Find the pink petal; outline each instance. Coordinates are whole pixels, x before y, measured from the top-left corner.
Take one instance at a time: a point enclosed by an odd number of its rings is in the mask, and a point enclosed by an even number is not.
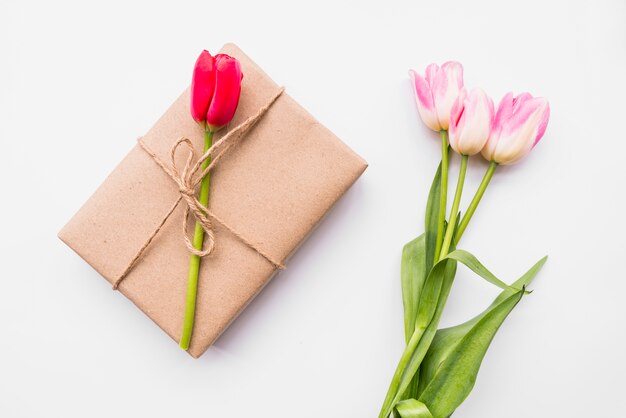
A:
[[[433,98],[439,123],[443,129],[449,129],[450,112],[453,104],[459,95],[459,91],[463,84],[462,76],[463,70],[461,65],[456,62],[446,62],[434,76],[431,86],[431,90],[433,94]]]
[[[431,88],[432,86],[436,75],[439,71],[439,67],[437,64],[433,63],[427,66],[425,72],[425,79],[427,83]]]
[[[450,130],[461,128],[463,123],[463,116],[465,112],[466,108],[466,100],[468,95],[466,89],[462,89],[454,103],[451,109],[450,114]]]
[[[534,123],[532,116],[539,110],[542,105],[542,102],[532,98],[533,97],[526,93],[525,96],[519,95],[513,107],[513,113],[503,124],[503,132],[508,134],[521,129],[528,123]]]
[[[409,74],[411,78],[414,89],[416,99],[416,103],[420,116],[426,125],[431,129],[437,131],[441,130],[441,126],[439,124],[435,110],[432,94],[429,86],[426,80],[421,75],[410,69]]]
[[[533,143],[533,148],[537,144],[544,134],[549,120],[550,112],[549,102],[545,99],[541,98],[537,98],[545,102],[545,108],[543,111],[539,124],[536,137]]]
[[[455,80],[457,87],[460,89],[464,87],[463,74],[463,67],[461,63],[454,61],[448,61],[442,65],[441,69],[447,74],[449,79]]]
[[[413,83],[416,97],[424,108],[429,110],[434,109],[434,105],[431,91],[429,85],[425,79],[419,74],[413,70],[409,70],[409,74]]]
[[[497,130],[499,131],[502,127],[503,123],[505,123],[512,114],[513,112],[514,97],[512,92],[509,92],[502,98],[499,104],[496,112],[494,118],[492,130]]]
[[[463,89],[455,101],[450,112],[449,135],[450,144],[455,151],[459,152],[459,142],[465,123],[465,101],[467,94],[466,90]]]

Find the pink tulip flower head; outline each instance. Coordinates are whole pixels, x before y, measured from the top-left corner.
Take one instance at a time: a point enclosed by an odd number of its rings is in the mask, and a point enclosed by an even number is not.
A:
[[[453,104],[457,98],[460,91],[463,87],[463,68],[461,64],[457,62],[452,61],[444,63],[441,67],[433,63],[429,65],[426,69],[424,78],[413,70],[408,71],[413,83],[418,111],[425,124],[431,129],[437,131],[445,130],[449,129],[450,112]]]
[[[535,98],[529,93],[523,93],[516,97],[511,93],[507,93],[501,101],[496,112],[489,138],[482,151],[482,155],[488,160],[505,165],[515,163],[528,154],[544,135],[549,119],[550,110],[548,101],[544,98],[539,97]]]
[[[464,87],[453,105],[450,114],[449,137],[450,146],[459,154],[471,156],[476,154],[482,150],[489,137],[494,116],[494,104],[492,99],[481,89],[473,89],[469,94]]]

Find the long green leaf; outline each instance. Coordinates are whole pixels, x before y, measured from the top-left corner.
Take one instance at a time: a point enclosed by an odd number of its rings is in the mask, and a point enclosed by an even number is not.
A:
[[[401,265],[401,278],[404,313],[405,336],[407,345],[415,329],[415,324],[420,293],[426,278],[425,251],[425,234],[423,234],[405,245],[403,249]],[[419,383],[419,373],[416,373],[404,396],[407,398],[413,398],[417,396],[417,391]]]
[[[421,402],[417,400],[412,398],[400,402],[396,405],[396,409],[401,418],[433,418],[433,417],[426,405]]]
[[[456,271],[456,260],[443,259],[434,266],[425,282],[418,307],[418,313],[415,330],[403,353],[396,369],[378,418],[388,418],[395,406],[403,397],[417,372],[420,365],[436,332],[438,323],[450,290]]]
[[[469,252],[462,250],[454,250],[447,255],[436,264],[430,272],[419,294],[419,300],[417,310],[416,327],[420,327],[425,328],[431,321],[439,304],[439,300],[443,282],[441,279],[443,271],[446,267],[446,260],[454,260],[462,263],[487,281],[505,290],[520,290],[518,289],[513,289],[508,285],[500,280],[487,269]]]
[[[401,281],[404,310],[404,319],[406,342],[408,343],[415,329],[415,322],[417,314],[417,308],[419,300],[419,295],[426,278],[425,253],[425,234],[423,234],[405,245],[402,252],[401,269]]]
[[[444,258],[453,259],[462,263],[490,283],[505,290],[510,289],[510,286],[499,279],[492,273],[474,256],[470,253],[464,250],[454,250]],[[519,290],[518,288],[513,290]]]
[[[437,228],[440,201],[441,177],[441,163],[440,163],[432,182],[428,198],[425,219],[425,233],[406,244],[403,249],[401,265],[401,278],[405,324],[405,335],[407,343],[415,330],[415,321],[420,292],[426,279],[426,275],[432,269],[434,262],[434,255],[436,250]]]
[[[425,218],[425,244],[426,266],[425,271],[429,273],[434,264],[434,260],[436,251],[436,245],[438,230],[438,220],[440,205],[442,164],[440,163],[432,182],[427,202]]]
[[[405,319],[405,337],[407,344],[415,330],[415,321],[421,290],[428,274],[434,265],[434,260],[437,249],[438,222],[441,192],[442,163],[440,163],[432,182],[428,197],[425,218],[425,231],[422,244],[419,238],[404,246],[401,273]],[[415,373],[411,383],[404,394],[409,398],[414,397],[418,387],[419,373]]]
[[[433,379],[428,385],[422,394],[419,400],[429,406],[430,411],[435,418],[445,418],[452,414],[455,410],[468,396],[474,385],[479,367],[490,344],[501,324],[521,299],[524,293],[522,289],[507,298],[486,314],[461,340],[449,354],[438,369]]]
[[[420,392],[420,376],[417,372],[436,334],[439,321],[449,293],[456,271],[456,262],[460,261],[486,280],[504,289],[515,291],[516,290],[507,285],[490,272],[469,252],[461,250],[454,250],[434,265],[418,294],[419,299],[417,309],[414,332],[410,339],[397,367],[381,410],[380,418],[387,417],[392,413],[394,405],[404,398],[416,396]],[[421,387],[427,383],[422,380]]]
[[[535,264],[529,270],[510,286],[499,294],[487,309],[472,319],[462,324],[449,328],[438,330],[434,339],[420,367],[419,387],[416,395],[418,398],[425,388],[431,381],[440,365],[463,337],[487,314],[504,300],[511,296],[519,290],[528,286],[533,280],[548,258],[544,257]]]
[[[401,400],[416,397],[419,384],[419,367],[437,330],[438,324],[456,273],[456,260],[442,259],[431,270],[427,270],[428,274],[424,284],[418,294],[417,318],[414,332],[409,340],[395,371],[378,418],[387,418],[395,410],[394,406]],[[455,250],[454,243],[450,249]],[[425,264],[429,261],[427,256]],[[455,228],[459,226],[457,221]],[[439,169],[436,178],[440,173]]]

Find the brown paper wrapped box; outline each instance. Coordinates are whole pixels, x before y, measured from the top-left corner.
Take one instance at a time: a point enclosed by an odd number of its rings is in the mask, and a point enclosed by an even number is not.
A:
[[[223,221],[275,260],[284,262],[367,167],[365,162],[284,92],[244,138],[219,161],[212,174],[209,209]],[[137,252],[159,224],[180,194],[176,185],[140,146],[135,146],[98,189],[60,232],[59,237],[111,283],[119,277]],[[215,250],[201,262],[194,329],[189,354],[199,357],[219,336],[273,276],[276,267],[215,222]],[[180,339],[183,322],[189,255],[183,240],[181,225],[185,206],[181,202],[119,287],[120,291],[176,341]],[[202,151],[203,130],[189,115],[189,90],[186,90],[142,139],[164,161],[169,161],[170,146],[182,136],[191,138],[197,151]],[[244,75],[240,103],[229,129],[236,126],[255,113],[275,95],[279,87],[235,45],[228,44],[221,51],[240,59]]]

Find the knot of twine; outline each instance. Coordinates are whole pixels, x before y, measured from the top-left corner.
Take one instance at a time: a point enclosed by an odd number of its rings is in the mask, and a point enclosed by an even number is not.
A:
[[[212,253],[215,246],[215,237],[213,229],[212,220],[219,223],[239,240],[252,249],[278,269],[285,269],[284,265],[280,262],[276,261],[259,247],[249,241],[213,213],[196,198],[196,188],[202,180],[215,166],[221,158],[230,148],[241,140],[244,136],[264,115],[285,90],[282,86],[271,99],[253,115],[237,126],[213,144],[203,155],[196,159],[196,152],[190,139],[183,137],[177,140],[170,149],[170,166],[165,163],[139,137],[138,142],[141,147],[166,174],[174,181],[178,188],[179,196],[167,213],[153,232],[146,240],[122,273],[114,282],[112,289],[116,290],[132,269],[182,200],[186,203],[182,224],[184,241],[189,252],[202,258]],[[204,249],[196,249],[189,238],[188,223],[191,214],[197,223],[205,231]],[[181,146],[187,146],[188,154],[182,170],[178,168],[176,161],[177,152]],[[201,169],[203,164],[211,158],[210,163],[205,169]]]

